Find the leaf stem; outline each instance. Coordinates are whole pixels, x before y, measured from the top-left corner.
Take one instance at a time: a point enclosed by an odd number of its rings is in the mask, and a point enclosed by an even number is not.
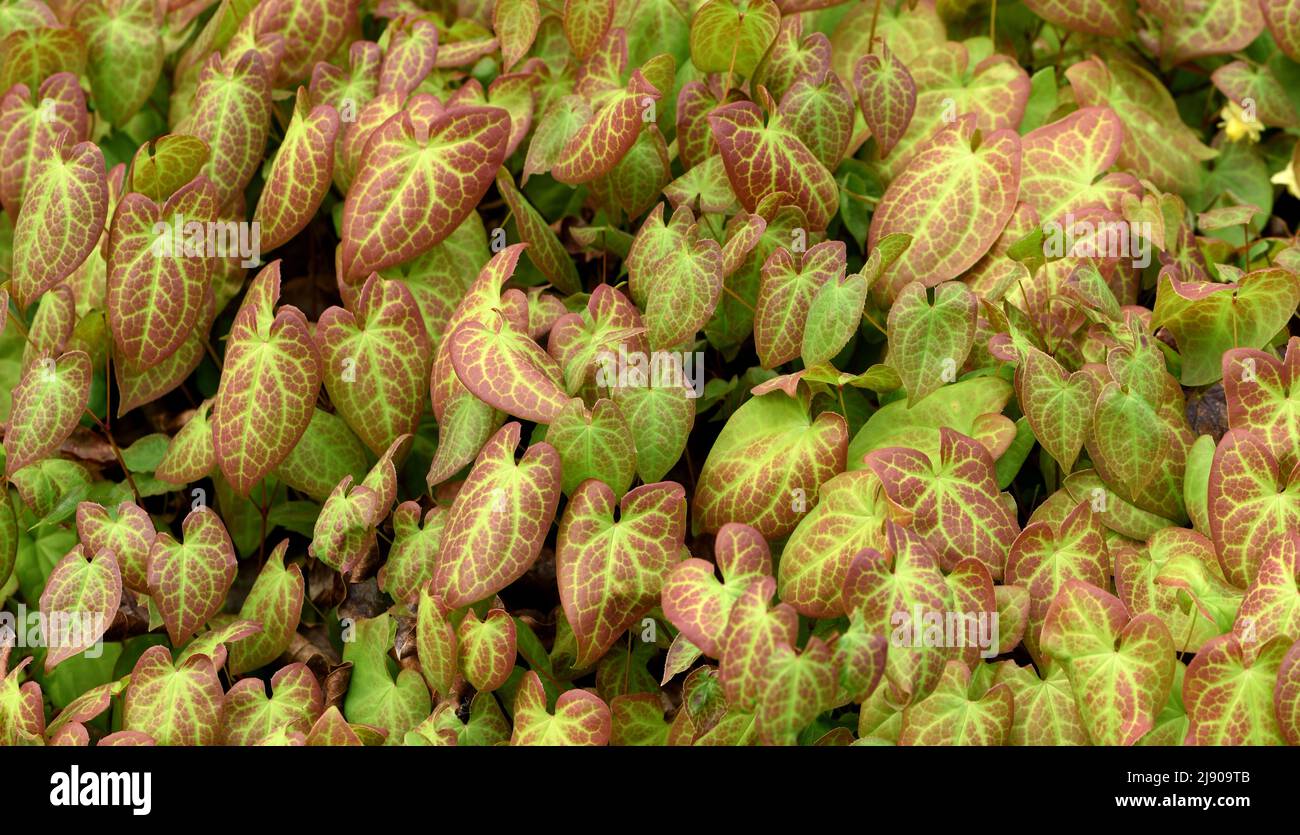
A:
[[[117,461],[124,473],[127,482],[135,498],[137,505],[142,505],[142,498],[131,473],[113,436],[111,431],[90,408],[86,408],[86,412],[105,435]]]
[[[755,308],[742,297],[729,287],[727,287],[724,280],[722,287],[724,292],[725,292],[752,313],[756,313]]]
[[[869,33],[868,48],[868,54],[874,53],[874,43],[878,20],[882,4],[882,0],[875,0],[875,3],[872,16]]]

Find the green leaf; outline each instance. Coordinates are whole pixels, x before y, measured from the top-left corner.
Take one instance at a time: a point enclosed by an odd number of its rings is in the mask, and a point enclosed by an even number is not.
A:
[[[363,162],[346,196],[342,226],[342,262],[346,280],[356,284],[371,273],[414,258],[442,242],[474,210],[504,159],[509,132],[509,115],[504,109],[489,107],[458,107],[429,118],[424,113],[401,112],[378,127],[366,142]],[[408,207],[417,207],[418,217],[408,217]],[[482,155],[474,153],[474,148],[487,151]],[[395,190],[392,183],[404,184]]]
[[[989,676],[982,674],[973,676],[965,664],[959,661],[949,661],[937,688],[923,700],[909,705],[904,712],[899,745],[954,745],[999,746],[1005,744],[1011,730],[1014,711],[1014,696],[1010,686],[991,682]]]
[[[847,429],[843,416],[827,411],[812,418],[807,405],[778,391],[749,399],[731,417],[713,445],[701,471],[694,500],[693,529],[716,532],[727,522],[741,522],[752,526],[768,539],[781,538],[793,531],[820,485],[844,469]]]
[[[268,744],[268,738],[280,733],[302,736],[302,745],[323,711],[323,695],[315,674],[303,663],[294,663],[280,668],[271,679],[271,697],[267,697],[264,683],[258,678],[246,678],[236,682],[227,694],[222,722],[225,729],[223,741],[224,745],[249,745]]]
[[[179,645],[194,634],[220,610],[236,574],[236,556],[228,533],[216,513],[205,507],[200,507],[186,516],[183,526],[183,542],[178,542],[167,532],[158,533],[150,552],[148,566],[148,585],[152,599],[161,613],[173,645]]]
[[[581,400],[575,397],[548,428],[545,439],[560,453],[563,493],[571,496],[581,483],[589,479],[597,479],[610,487],[616,498],[621,498],[630,486],[636,471],[637,453],[631,431],[618,406],[610,399],[601,399],[588,411]]]
[[[759,701],[756,724],[760,740],[765,744],[793,744],[798,733],[812,722],[820,712],[833,704],[836,694],[837,672],[832,661],[832,651],[820,639],[813,637],[799,654],[789,646],[777,646],[767,662],[767,681]]]
[[[166,646],[152,646],[142,654],[132,670],[129,683],[125,690],[122,730],[143,733],[160,745],[216,745],[223,734],[221,718],[225,697],[212,659],[205,655],[195,655],[174,665],[171,652]]]
[[[837,282],[844,277],[846,248],[842,241],[826,241],[815,245],[797,257],[784,247],[774,250],[762,267],[754,323],[755,346],[763,367],[774,368],[799,356],[803,343],[806,322],[811,322],[811,303],[821,287],[829,282]]]
[[[716,579],[714,564],[698,558],[689,558],[676,563],[664,581],[661,596],[663,611],[670,622],[696,646],[713,658],[721,658],[731,611],[736,602],[754,581],[772,576],[772,559],[767,543],[754,528],[738,523],[727,523],[720,528],[714,541],[714,558],[723,578],[721,583]]]
[[[395,678],[390,668],[389,652],[393,647],[398,623],[386,612],[376,617],[358,619],[354,625],[354,640],[344,644],[343,659],[353,664],[351,679],[342,709],[350,722],[371,725],[387,733],[385,744],[392,745],[399,744],[406,732],[428,716],[432,708],[429,692],[419,674],[411,669],[400,669]]]
[[[316,328],[315,341],[319,349],[325,388],[340,415],[376,455],[382,454],[400,435],[415,434],[424,405],[433,354],[416,301],[403,284],[372,275],[365,283],[351,310],[334,307],[323,312]]]
[[[1065,473],[1072,470],[1086,439],[1094,401],[1093,377],[1081,371],[1069,373],[1052,357],[1030,346],[1026,348],[1015,375],[1017,398],[1036,437]]]
[[[163,28],[163,7],[149,0],[130,0],[112,5],[96,1],[78,7],[72,26],[85,36],[87,47],[87,67],[96,111],[113,124],[124,125],[145,103],[153,91],[163,68],[164,57]]]
[[[5,475],[9,478],[20,469],[41,459],[56,451],[77,425],[89,402],[92,371],[90,357],[82,351],[70,351],[56,358],[43,358],[26,369],[14,390],[8,426],[4,439]]]
[[[116,615],[122,592],[122,579],[113,552],[99,551],[87,561],[83,547],[74,549],[56,565],[48,577],[40,599],[40,611],[43,619],[42,630],[46,644],[45,670],[47,674],[59,663],[79,654],[100,641]]]
[[[1012,130],[994,131],[975,145],[976,119],[969,113],[938,132],[891,183],[873,214],[868,243],[873,249],[887,234],[906,233],[913,236],[913,243],[885,272],[883,292],[892,298],[914,280],[930,287],[955,278],[975,264],[992,246],[1014,211],[1021,174],[1021,142]]]
[[[233,643],[230,649],[230,672],[235,675],[254,670],[278,658],[288,647],[297,630],[304,599],[305,584],[301,569],[296,563],[285,567],[284,560],[289,542],[285,540],[274,548],[264,564],[240,609],[239,618],[259,622],[262,628],[260,632]],[[276,675],[282,674],[289,667],[283,667]]]
[[[1064,665],[1084,724],[1094,744],[1131,746],[1153,727],[1156,715],[1164,704],[1172,684],[1176,661],[1173,651],[1173,641],[1165,625],[1152,615],[1142,614],[1131,619],[1119,599],[1094,586],[1078,580],[1069,580],[1061,588],[1047,613],[1042,635],[1042,650]]]
[[[1217,156],[1217,152],[1204,145],[1193,131],[1183,124],[1170,93],[1160,81],[1145,69],[1127,60],[1093,57],[1068,67],[1066,75],[1080,105],[1085,107],[1110,106],[1123,122],[1126,140],[1121,146],[1116,161],[1120,167],[1150,180],[1164,191],[1194,193],[1200,181],[1202,162]]]
[[[238,495],[247,497],[253,486],[284,460],[310,424],[322,374],[320,359],[305,316],[292,305],[274,310],[280,294],[280,261],[268,265],[254,279],[232,325],[219,388],[213,405],[212,420],[214,447],[219,467]]]
[[[708,0],[695,12],[690,28],[690,51],[693,64],[701,72],[736,73],[743,76],[751,76],[759,61],[775,39],[782,12],[772,0]]]
[[[1241,588],[1249,587],[1255,580],[1266,556],[1284,548],[1291,534],[1300,524],[1300,469],[1285,474],[1262,441],[1247,430],[1233,429],[1226,434],[1215,451],[1210,471],[1208,498],[1210,533],[1228,581]]]
[[[45,291],[71,275],[99,243],[106,219],[109,195],[102,151],[92,143],[69,144],[66,135],[57,140],[39,165],[30,170],[22,210],[15,220],[13,243],[13,272],[11,291],[20,308],[31,304]]]
[[[603,482],[588,479],[575,490],[561,521],[557,543],[556,570],[561,602],[577,643],[576,667],[586,667],[602,656],[624,632],[657,605],[665,579],[681,557],[685,532],[686,506],[683,487],[672,482],[643,485],[624,496],[615,519],[617,495]]]
[[[491,596],[522,576],[537,558],[559,502],[561,462],[555,448],[545,443],[533,444],[517,464],[513,456],[520,439],[520,425],[512,421],[496,433],[483,448],[464,485],[456,495],[442,539],[434,586],[449,607],[459,608]]]
[[[1271,641],[1252,658],[1245,655],[1241,642],[1235,633],[1215,637],[1201,648],[1188,667],[1183,690],[1190,722],[1186,744],[1199,745],[1281,745],[1286,743],[1274,706],[1274,686],[1279,680],[1279,672],[1290,645],[1289,641]]]
[[[878,478],[869,469],[836,475],[821,486],[816,506],[803,518],[790,536],[782,553],[777,577],[779,596],[808,617],[831,617],[845,613],[843,595],[844,583],[855,556],[865,547],[883,551],[886,546],[885,523],[890,517],[889,507]]]
[[[469,683],[479,692],[486,693],[500,688],[510,676],[516,657],[516,634],[514,622],[505,609],[490,609],[485,619],[481,621],[473,610],[468,611],[456,630],[460,667]]]
[[[935,551],[945,569],[950,571],[961,559],[972,557],[984,564],[995,581],[1002,578],[1009,545],[1020,532],[1019,524],[998,489],[992,459],[985,448],[976,441],[947,428],[942,428],[939,455],[931,458],[911,448],[893,447],[874,450],[866,456],[866,463],[879,479],[889,500],[912,514],[912,526]]]
[[[977,297],[960,282],[945,282],[935,288],[933,303],[929,300],[926,288],[919,282],[913,282],[902,288],[890,309],[887,324],[891,365],[897,370],[907,392],[909,407],[947,383],[955,382],[958,371],[963,367],[975,341],[978,307]]]
[[[608,744],[611,732],[612,717],[608,706],[598,697],[584,690],[573,689],[561,694],[555,705],[554,713],[548,712],[546,695],[537,673],[530,672],[525,675],[517,693],[514,706],[514,727],[511,739],[511,745],[571,746],[600,746]]]
[[[1151,327],[1166,327],[1175,338],[1182,361],[1182,384],[1192,386],[1213,383],[1221,377],[1223,353],[1234,348],[1262,348],[1286,323],[1300,298],[1300,277],[1285,268],[1271,268],[1248,273],[1237,283],[1183,282],[1167,271],[1162,271]]]

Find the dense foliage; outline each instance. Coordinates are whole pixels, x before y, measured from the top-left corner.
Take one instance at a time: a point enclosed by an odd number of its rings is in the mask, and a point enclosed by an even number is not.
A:
[[[0,0],[0,417],[4,430],[0,520],[0,744],[1300,744],[1300,338],[1289,335],[1299,299],[1300,13],[1293,0],[220,0]]]

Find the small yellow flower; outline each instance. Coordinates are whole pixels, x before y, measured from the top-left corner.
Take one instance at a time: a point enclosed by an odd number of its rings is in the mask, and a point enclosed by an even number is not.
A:
[[[1220,113],[1222,121],[1218,122],[1218,127],[1223,129],[1228,139],[1233,142],[1239,142],[1246,138],[1252,143],[1258,143],[1264,126],[1254,116],[1249,114],[1234,101],[1229,100]]]
[[[1293,196],[1300,199],[1300,186],[1297,182],[1295,162],[1294,159],[1283,170],[1278,172],[1272,176],[1271,181],[1274,184],[1278,184],[1285,185],[1288,191]]]

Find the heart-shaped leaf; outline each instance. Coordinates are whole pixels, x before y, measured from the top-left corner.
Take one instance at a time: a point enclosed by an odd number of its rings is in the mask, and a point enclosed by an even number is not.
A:
[[[415,299],[403,284],[373,275],[364,284],[353,310],[331,307],[321,315],[315,336],[323,367],[324,385],[336,409],[375,454],[381,454],[399,436],[415,433],[425,401],[425,390],[432,364],[432,350]]]
[[[897,370],[907,392],[909,407],[949,382],[955,382],[958,370],[964,366],[975,341],[978,311],[978,299],[961,282],[947,282],[936,286],[932,303],[925,286],[918,280],[903,287],[890,308],[887,325],[891,365]]]
[[[459,663],[467,681],[482,693],[490,692],[502,686],[510,676],[516,657],[516,632],[513,620],[504,609],[491,609],[482,622],[472,610],[467,612],[456,631],[459,650]]]
[[[938,132],[890,184],[872,217],[868,243],[874,249],[887,234],[906,233],[913,236],[913,243],[885,272],[886,291],[892,296],[914,280],[930,287],[956,277],[972,266],[990,249],[1015,209],[1021,173],[1021,149],[1019,137],[1012,131],[995,131],[975,146],[976,119],[968,114]]]
[[[765,744],[793,744],[799,731],[806,727],[823,711],[835,702],[837,675],[831,649],[822,641],[814,636],[799,654],[788,645],[777,646],[767,662],[767,679],[755,718],[760,740]]]
[[[1039,638],[1048,611],[1062,586],[1070,580],[1078,580],[1099,587],[1107,585],[1110,568],[1104,529],[1088,503],[1080,502],[1058,525],[1048,521],[1035,521],[1025,527],[1013,542],[1008,556],[1006,574],[1007,583],[1023,587],[1028,591],[1029,609],[1025,637],[1026,646],[1036,653],[1039,647]]]
[[[56,565],[47,578],[40,599],[43,635],[48,649],[45,661],[45,669],[47,673],[60,663],[79,654],[95,644],[112,623],[122,596],[122,581],[116,557],[110,551],[99,551],[88,561],[83,547],[77,546]]]
[[[1181,120],[1174,102],[1165,86],[1145,69],[1127,60],[1104,60],[1095,57],[1074,64],[1065,71],[1080,106],[1086,107],[1109,106],[1123,121],[1126,140],[1122,143],[1116,160],[1119,166],[1149,179],[1162,190],[1177,192],[1200,182],[1201,162],[1217,156],[1217,152],[1205,146]]]
[[[881,158],[887,156],[907,130],[916,107],[917,91],[916,84],[906,66],[885,47],[880,56],[870,54],[861,58],[854,67],[853,78],[858,104],[876,142]]]
[[[828,411],[812,417],[805,403],[777,392],[751,398],[733,414],[713,445],[701,471],[694,500],[693,529],[716,532],[727,522],[741,522],[752,526],[768,539],[782,538],[794,530],[820,485],[844,469],[848,430],[842,416]]]
[[[601,43],[610,25],[615,13],[615,3],[611,0],[566,0],[563,9],[563,27],[565,36],[575,56],[581,61],[587,60]]]
[[[109,194],[102,152],[93,144],[62,145],[62,137],[34,169],[26,190],[22,211],[18,215],[13,233],[13,274],[11,289],[15,300],[21,307],[32,303],[45,291],[71,275],[100,241],[106,218]]]
[[[1182,282],[1168,271],[1163,270],[1151,326],[1167,328],[1176,340],[1182,361],[1181,381],[1186,385],[1206,385],[1221,378],[1223,353],[1234,348],[1261,348],[1282,328],[1290,317],[1289,310],[1300,302],[1300,276],[1284,268],[1271,268],[1247,273],[1238,283]]]
[[[1088,733],[1082,722],[1064,667],[1058,664],[1050,666],[1041,679],[1032,666],[1020,667],[1013,659],[999,663],[995,678],[996,683],[1005,684],[1011,689],[1014,699],[1013,721],[1008,737],[1008,745],[1090,745]]]
[[[71,351],[57,358],[46,357],[26,368],[12,394],[12,405],[3,444],[5,455],[5,474],[8,478],[22,468],[43,458],[58,449],[76,427],[89,401],[92,371],[90,358],[82,351]]]
[[[560,493],[561,463],[555,448],[545,443],[533,444],[517,464],[513,456],[520,439],[520,424],[512,421],[496,433],[483,447],[468,478],[457,494],[443,535],[434,586],[449,607],[459,608],[491,596],[522,576],[536,560],[556,510]]]
[[[908,706],[904,712],[899,745],[951,745],[996,746],[1005,744],[1011,730],[1014,710],[1014,698],[1011,686],[990,681],[993,676],[984,674],[972,676],[968,667],[960,661],[949,661],[935,690],[924,699]],[[981,673],[989,668],[981,667]]]
[[[947,613],[954,611],[953,593],[940,570],[936,556],[912,530],[887,522],[885,549],[864,548],[855,555],[846,574],[843,589],[843,608],[861,621],[867,632],[889,636],[890,644],[885,660],[884,673],[889,699],[896,704],[905,705],[924,698],[938,683],[946,662],[954,654],[944,641],[926,640],[927,622],[943,624]]]
[[[764,200],[780,193],[789,195],[790,202],[804,212],[812,231],[824,230],[838,208],[838,190],[831,174],[798,137],[777,116],[764,125],[761,109],[752,102],[742,101],[721,106],[710,113],[708,119],[733,191],[747,211],[755,212]]]
[[[774,368],[800,355],[805,331],[805,322],[811,321],[810,306],[820,287],[829,281],[839,281],[845,274],[846,248],[842,241],[826,241],[815,245],[797,257],[784,247],[774,250],[762,267],[754,323],[755,345],[764,368]]]
[[[323,710],[323,695],[316,677],[304,663],[294,663],[279,669],[271,679],[271,697],[267,697],[264,683],[258,678],[247,678],[236,682],[226,695],[222,724],[225,730],[223,743],[227,745],[257,745],[278,732],[309,734]]]
[[[385,744],[399,744],[407,731],[428,716],[432,708],[429,692],[419,673],[411,669],[401,668],[395,679],[389,668],[389,652],[393,646],[398,623],[385,611],[377,617],[358,619],[355,623],[354,640],[344,644],[343,660],[353,664],[352,673],[343,708],[349,722],[370,725],[386,733]]]
[[[562,518],[557,542],[556,569],[562,603],[579,651],[574,666],[585,667],[603,655],[623,633],[656,605],[666,577],[680,559],[685,532],[686,506],[683,487],[672,482],[643,485],[624,496],[615,521],[616,495],[605,483],[593,479],[583,482],[573,494]]]
[[[1210,534],[1227,578],[1234,585],[1244,588],[1252,584],[1266,555],[1277,552],[1300,523],[1300,469],[1284,475],[1267,446],[1248,430],[1233,429],[1226,434],[1216,450],[1211,465],[1207,503],[1211,526]]]
[[[528,51],[537,35],[541,16],[537,0],[502,0],[494,5],[492,14],[493,28],[496,32],[501,46],[504,70],[508,72]]]
[[[992,458],[982,445],[968,437],[945,427],[940,429],[940,448],[938,456],[933,459],[913,449],[897,447],[874,450],[866,456],[866,464],[879,478],[890,501],[911,513],[913,527],[935,551],[947,571],[963,558],[973,557],[985,565],[994,579],[1001,579],[1009,547],[1020,531],[1015,515],[1009,511],[998,490]]]
[[[782,603],[769,607],[775,590],[775,580],[767,576],[754,580],[744,591],[731,608],[722,644],[719,673],[729,706],[748,711],[753,709],[762,697],[769,682],[768,667],[779,646],[793,647],[797,636],[798,615],[788,604]]]
[[[1263,646],[1276,639],[1281,639],[1288,644],[1300,638],[1300,580],[1296,579],[1300,559],[1296,558],[1300,547],[1294,534],[1289,534],[1282,542],[1267,551],[1260,563],[1257,573],[1242,602],[1232,631],[1241,639],[1241,650],[1247,661],[1253,661]]]
[[[255,484],[282,462],[309,425],[322,378],[320,358],[304,315],[292,305],[274,310],[280,294],[280,261],[275,261],[262,270],[253,280],[233,324],[212,415],[213,441],[219,467],[238,495],[247,496]]]
[[[836,475],[821,486],[816,506],[803,518],[790,536],[782,553],[778,575],[778,592],[781,598],[808,617],[832,617],[844,613],[843,590],[848,571],[856,556],[865,548],[884,550],[886,546],[885,525],[891,514],[879,480],[869,469]]]
[[[636,471],[636,451],[632,434],[618,406],[610,399],[600,399],[589,412],[580,399],[575,398],[548,428],[546,439],[559,453],[563,472],[562,488],[565,495],[573,495],[579,484],[588,479],[597,479],[611,488],[616,498],[621,498],[630,486]]]
[[[1136,193],[1137,182],[1128,174],[1107,174],[1118,156],[1124,141],[1124,127],[1118,115],[1108,107],[1084,107],[1059,120],[1038,128],[1022,137],[1022,174],[1020,184],[1020,199],[1031,206],[1044,223],[1059,221],[1091,206],[1098,205],[1118,209],[1125,194]]]
[[[1043,651],[1064,665],[1084,724],[1095,744],[1132,745],[1152,727],[1172,685],[1175,663],[1173,641],[1165,625],[1152,615],[1144,614],[1131,618],[1119,599],[1090,584],[1071,579],[1062,586],[1047,613],[1041,639]]]
[[[345,476],[326,501],[316,519],[309,554],[345,575],[369,555],[375,543],[377,527],[388,514],[397,493],[397,475],[393,458],[406,449],[409,438],[403,435],[394,442],[361,482],[354,486],[352,475]]]
[[[551,170],[552,176],[559,182],[574,185],[588,182],[609,173],[631,149],[644,126],[655,120],[646,118],[647,111],[661,98],[661,94],[639,70],[634,70],[625,90],[609,99],[590,119],[577,128],[558,154]]]
[[[40,167],[60,136],[67,134],[65,145],[87,140],[90,135],[91,119],[87,111],[85,97],[76,75],[68,72],[58,72],[46,78],[34,92],[25,86],[8,89],[0,100],[0,201],[11,221],[19,215],[25,194]]]
[[[274,660],[287,649],[297,630],[303,604],[305,584],[301,569],[296,563],[285,567],[284,560],[289,542],[284,539],[269,555],[240,609],[239,618],[259,622],[262,628],[260,632],[233,643],[229,653],[231,674],[236,675],[256,669]],[[277,672],[277,677],[290,668],[286,667]]]
[[[1093,377],[1081,371],[1069,373],[1051,356],[1030,346],[1026,350],[1016,372],[1015,379],[1017,398],[1038,441],[1067,474],[1072,468],[1086,439],[1094,402]]]
[[[72,25],[85,36],[88,49],[87,66],[96,111],[113,124],[123,125],[142,107],[153,91],[163,68],[164,48],[162,35],[163,9],[159,4],[145,0],[131,0],[119,3],[91,2],[78,7]]]
[[[113,554],[119,567],[122,583],[134,591],[145,593],[149,590],[147,575],[149,556],[156,537],[155,527],[147,512],[133,502],[124,501],[111,511],[93,502],[83,502],[76,507],[76,526],[79,540],[88,553],[95,554],[106,551]]]
[[[1094,408],[1089,450],[1096,463],[1110,474],[1108,480],[1126,500],[1136,501],[1169,448],[1169,439],[1155,411],[1145,398],[1122,388],[1119,383],[1109,382],[1102,386]]]
[[[831,361],[849,342],[860,326],[869,288],[868,281],[861,272],[832,278],[820,286],[812,298],[804,327],[800,355],[806,368]]]
[[[215,53],[210,57],[200,72],[193,108],[189,116],[178,128],[178,132],[190,134],[206,142],[212,154],[201,172],[216,185],[218,204],[223,206],[242,191],[257,171],[264,152],[271,116],[271,95],[272,73],[263,54],[256,47],[242,51],[231,51],[224,59]]]
[[[236,558],[232,542],[220,518],[208,508],[201,507],[187,515],[182,527],[184,542],[178,542],[167,532],[158,533],[150,552],[147,574],[151,596],[163,618],[173,645],[179,645],[194,634],[220,610],[236,574]]]
[[[106,253],[108,262],[107,299],[109,323],[117,355],[137,372],[149,371],[180,350],[195,331],[205,325],[215,264],[205,244],[206,223],[216,220],[220,205],[217,189],[207,177],[199,176],[172,194],[161,206],[143,194],[129,193],[119,202],[110,227]]]
[[[773,0],[709,0],[696,11],[691,23],[690,36],[690,51],[692,62],[700,72],[734,73],[751,77],[756,66],[775,38],[780,23],[781,11]]]
[[[399,112],[375,130],[365,147],[364,160],[345,199],[342,224],[344,275],[354,284],[378,270],[412,259],[443,241],[472,211],[490,185],[503,160],[509,133],[509,113],[494,107],[451,108],[430,119],[418,118],[409,112]],[[402,183],[402,188],[393,189],[392,183]]]
[[[470,319],[457,326],[448,339],[448,350],[456,375],[462,384],[478,398],[492,407],[521,418],[547,424],[552,423],[568,404],[569,399],[561,387],[562,375],[554,360],[529,336],[524,322],[497,310],[494,322],[487,324]]]
[[[1284,360],[1280,362],[1266,352],[1244,348],[1233,349],[1224,353],[1222,363],[1222,376],[1229,427],[1250,430],[1255,437],[1265,443],[1277,461],[1284,467],[1294,465],[1300,445],[1300,413],[1295,413],[1289,406],[1290,393],[1300,381],[1300,338],[1293,337],[1288,342]]]
[[[254,222],[260,225],[260,242],[263,250],[270,251],[291,239],[306,226],[320,205],[332,181],[334,163],[333,148],[340,124],[338,112],[326,103],[312,108],[305,88],[299,87],[293,115],[267,177],[254,216]]]
[[[525,674],[516,695],[514,707],[514,727],[511,739],[511,745],[569,746],[602,746],[609,743],[612,719],[609,708],[600,698],[585,690],[575,689],[564,692],[555,703],[554,713],[548,712],[546,693],[536,671]]]
[[[211,472],[216,465],[209,414],[212,400],[204,400],[172,439],[167,451],[155,470],[156,477],[174,484],[184,484],[201,479]]]
[[[442,534],[447,520],[447,507],[434,507],[424,514],[422,523],[419,503],[407,500],[393,510],[392,519],[394,535],[387,562],[381,567],[378,578],[380,588],[396,600],[409,601],[428,585],[435,571]]]
[[[143,734],[160,745],[216,745],[222,734],[221,718],[225,697],[212,659],[205,655],[195,655],[177,664],[173,664],[172,654],[166,646],[151,646],[144,652],[136,663],[124,694],[123,731]]]
[[[702,559],[690,558],[677,563],[664,581],[661,598],[665,616],[694,644],[713,658],[720,658],[732,607],[755,580],[772,576],[771,552],[761,534],[749,526],[737,523],[729,523],[722,526],[715,537],[714,557],[724,580],[720,584],[716,578],[714,565]]]

